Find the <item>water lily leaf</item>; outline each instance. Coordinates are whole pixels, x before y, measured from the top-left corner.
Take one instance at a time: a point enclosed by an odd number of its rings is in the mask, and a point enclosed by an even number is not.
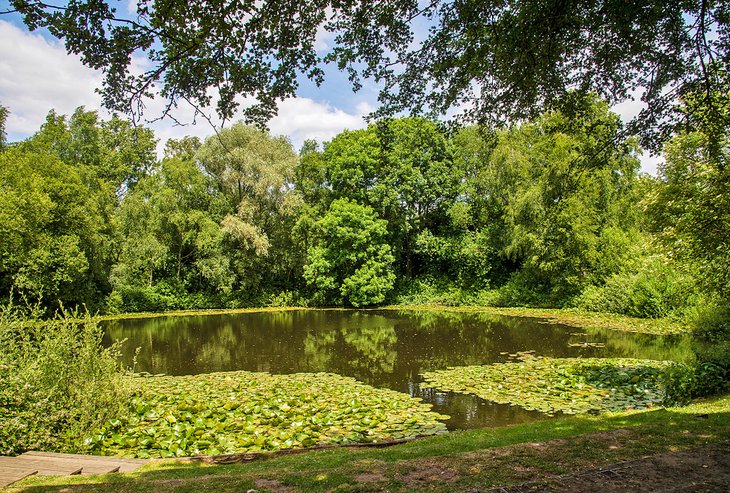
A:
[[[195,376],[134,378],[133,383],[139,388],[130,403],[127,415],[116,417],[95,433],[87,443],[94,452],[141,457],[168,457],[206,453],[261,451],[329,443],[347,443],[355,441],[384,441],[400,437],[444,433],[446,429],[443,423],[448,417],[432,412],[430,406],[399,392],[374,388],[350,378],[332,374],[271,375],[266,373],[227,372]],[[119,428],[126,430],[123,439],[116,440]]]
[[[477,395],[484,399],[499,403],[518,405],[529,410],[537,410],[546,413],[561,412],[571,414],[627,409],[660,404],[664,398],[664,390],[661,385],[661,375],[674,363],[662,361],[624,359],[538,358],[528,354],[520,354],[520,361],[481,366],[457,367],[439,371],[427,372],[422,375],[427,385],[440,390]]]

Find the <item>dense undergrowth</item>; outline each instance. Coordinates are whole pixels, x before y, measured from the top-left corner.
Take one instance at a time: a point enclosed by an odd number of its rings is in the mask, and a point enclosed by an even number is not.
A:
[[[120,412],[131,393],[131,386],[117,360],[117,346],[102,347],[102,330],[89,315],[67,314],[44,320],[39,319],[37,310],[6,306],[0,308],[0,456],[32,449],[63,451],[80,451],[83,436]]]

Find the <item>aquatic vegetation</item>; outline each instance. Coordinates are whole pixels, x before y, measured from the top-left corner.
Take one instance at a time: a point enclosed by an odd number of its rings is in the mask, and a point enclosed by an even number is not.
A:
[[[128,414],[111,421],[84,441],[90,452],[139,457],[175,457],[205,454],[237,453],[360,442],[378,442],[447,432],[443,421],[449,417],[431,411],[431,406],[409,396],[392,390],[374,388],[349,377],[326,373],[275,375],[257,372],[237,371],[190,376],[176,376],[134,377],[138,390],[130,403]]]
[[[610,359],[586,358],[540,358],[522,353],[519,361],[480,366],[458,367],[423,373],[424,385],[442,390],[476,395],[486,400],[516,405],[529,410],[536,410],[547,413],[561,412],[567,414],[592,413],[603,411],[615,411],[646,408],[661,404],[665,398],[663,382],[665,372],[674,362],[618,358]]]

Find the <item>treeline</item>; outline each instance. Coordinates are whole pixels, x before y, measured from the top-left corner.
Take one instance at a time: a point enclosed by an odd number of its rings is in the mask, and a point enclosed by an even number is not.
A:
[[[81,108],[68,118],[51,112],[38,132],[26,141],[5,145],[0,155],[0,291],[43,302],[48,308],[86,304],[89,309],[107,312],[269,305],[365,306],[390,302],[434,302],[458,304],[570,306],[649,317],[685,314],[701,303],[723,305],[728,298],[730,260],[727,127],[719,119],[692,117],[667,145],[659,178],[639,175],[639,148],[602,100],[575,92],[538,118],[506,129],[452,128],[421,118],[384,119],[358,131],[345,131],[322,146],[306,141],[298,155],[287,140],[238,123],[201,142],[195,137],[167,141],[163,159],[157,160],[154,133],[119,119],[104,120]],[[687,114],[702,115],[702,99],[684,98]]]

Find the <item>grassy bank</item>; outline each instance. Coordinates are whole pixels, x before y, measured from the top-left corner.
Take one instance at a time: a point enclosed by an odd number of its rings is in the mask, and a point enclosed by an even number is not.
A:
[[[584,415],[494,429],[475,430],[422,439],[384,449],[332,449],[231,465],[206,465],[196,462],[160,461],[132,474],[89,477],[31,478],[12,487],[9,491],[117,491],[121,492],[152,491],[159,493],[171,491],[259,491],[285,492],[449,491],[466,491],[521,483],[528,480],[548,479],[560,475],[572,474],[618,462],[709,443],[730,441],[730,396],[725,396],[697,402],[685,407],[592,416]]]

